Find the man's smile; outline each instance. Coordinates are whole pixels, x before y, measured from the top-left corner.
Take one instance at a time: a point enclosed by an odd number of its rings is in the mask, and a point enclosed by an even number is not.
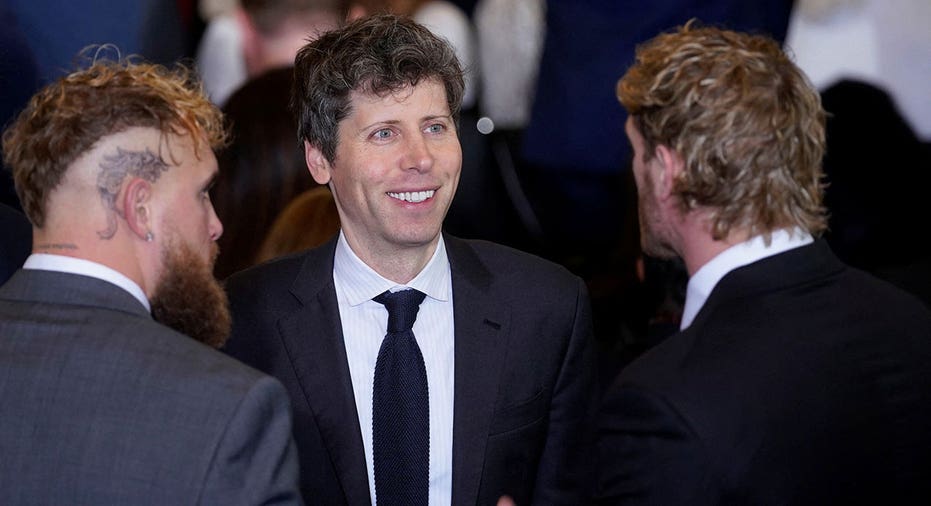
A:
[[[434,196],[436,190],[427,190],[423,191],[403,192],[387,192],[387,195],[393,198],[407,202],[416,203],[422,202]]]

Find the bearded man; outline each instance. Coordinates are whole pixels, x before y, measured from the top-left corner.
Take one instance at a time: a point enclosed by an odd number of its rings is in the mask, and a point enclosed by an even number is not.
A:
[[[76,504],[233,504],[298,503],[296,459],[286,393],[278,382],[210,349],[223,344],[231,323],[224,293],[211,274],[221,228],[207,193],[218,171],[213,149],[223,144],[226,136],[219,111],[206,99],[185,68],[170,69],[141,63],[101,61],[57,81],[39,92],[3,136],[3,149],[24,209],[33,225],[33,253],[0,291],[0,395],[4,403],[0,415],[0,496],[9,503]]]

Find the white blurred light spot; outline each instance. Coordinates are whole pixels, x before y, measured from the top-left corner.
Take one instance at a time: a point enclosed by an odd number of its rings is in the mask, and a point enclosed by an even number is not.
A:
[[[477,130],[481,133],[487,135],[494,131],[494,122],[488,117],[482,117],[477,121],[476,126]]]

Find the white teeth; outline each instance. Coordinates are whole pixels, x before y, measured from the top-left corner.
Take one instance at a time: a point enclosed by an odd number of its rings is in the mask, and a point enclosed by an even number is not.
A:
[[[428,191],[410,192],[402,192],[398,193],[392,192],[387,193],[390,197],[408,202],[415,203],[423,202],[425,200],[434,196],[436,190],[426,190]]]

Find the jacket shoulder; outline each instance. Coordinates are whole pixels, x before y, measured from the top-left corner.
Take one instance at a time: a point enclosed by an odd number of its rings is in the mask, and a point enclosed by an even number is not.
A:
[[[482,240],[464,240],[446,236],[447,244],[450,249],[450,261],[455,270],[457,262],[467,266],[471,256],[492,275],[497,279],[513,282],[560,286],[581,284],[581,279],[562,266],[533,254],[495,243]]]

